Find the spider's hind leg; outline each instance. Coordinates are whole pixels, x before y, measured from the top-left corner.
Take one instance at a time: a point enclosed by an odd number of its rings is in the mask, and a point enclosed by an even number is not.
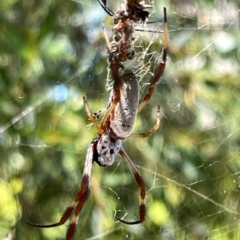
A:
[[[140,199],[139,216],[139,220],[133,221],[126,221],[116,216],[115,217],[117,220],[125,224],[132,225],[142,223],[145,219],[146,209],[145,202],[146,188],[143,180],[134,164],[122,148],[119,151],[119,153],[127,163],[137,182],[141,190],[140,193]]]
[[[161,62],[157,68],[155,72],[154,76],[151,82],[148,92],[142,101],[138,108],[138,112],[140,112],[150,99],[153,93],[156,83],[158,82],[164,71],[167,60],[168,41],[168,32],[167,15],[167,11],[165,7],[164,10],[164,32],[163,49],[162,58]]]
[[[134,134],[136,133],[129,135],[132,137],[140,137],[144,138],[149,136],[159,129],[160,125],[160,105],[158,105],[157,112],[157,119],[156,123],[150,130],[146,132],[138,133]]]

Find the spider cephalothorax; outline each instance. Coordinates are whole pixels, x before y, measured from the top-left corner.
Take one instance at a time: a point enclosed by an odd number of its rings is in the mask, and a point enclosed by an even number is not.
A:
[[[121,147],[122,140],[118,139],[110,139],[110,137],[108,133],[104,133],[98,138],[98,142],[97,143],[94,161],[100,165],[101,166],[108,166],[112,165],[115,159],[115,158],[119,151]]]

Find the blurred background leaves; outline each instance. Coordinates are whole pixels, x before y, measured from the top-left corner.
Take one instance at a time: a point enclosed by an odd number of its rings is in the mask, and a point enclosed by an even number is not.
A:
[[[127,226],[114,221],[114,214],[130,219],[138,218],[139,189],[125,163],[118,157],[114,165],[107,168],[101,168],[94,163],[90,196],[81,213],[75,239],[159,239],[239,239],[239,177],[240,113],[239,102],[240,98],[239,59],[240,46],[239,41],[239,11],[240,5],[237,0],[227,1],[183,1],[153,1],[154,8],[150,20],[162,20],[163,6],[168,8],[169,34],[170,39],[168,60],[164,75],[156,88],[152,99],[139,115],[135,125],[135,132],[147,131],[154,125],[156,118],[156,106],[161,103],[161,129],[148,138],[142,139],[129,138],[124,143],[124,149],[137,165],[147,187],[146,205],[147,209],[146,221],[142,225]],[[101,8],[96,0],[65,1],[59,0],[3,0],[0,4],[0,148],[2,156],[0,163],[0,239],[33,240],[64,239],[67,225],[51,229],[38,229],[26,225],[26,221],[37,223],[52,223],[58,221],[65,209],[79,190],[87,147],[93,138],[97,137],[96,131],[87,118],[82,99],[83,95],[87,96],[90,107],[93,112],[106,108],[109,93],[106,89],[110,77],[108,67],[106,46],[100,22],[104,20],[109,38],[112,37],[112,20]],[[125,65],[134,70],[140,79],[141,93],[144,94],[156,66],[160,62],[163,33],[136,32],[136,60]],[[147,25],[144,29],[163,30],[161,22]],[[108,4],[115,12],[123,1],[109,1]]]

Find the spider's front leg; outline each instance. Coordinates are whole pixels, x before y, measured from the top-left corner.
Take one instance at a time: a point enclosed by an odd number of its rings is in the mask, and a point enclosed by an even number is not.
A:
[[[105,115],[101,123],[101,127],[104,133],[106,131],[107,127],[107,122],[110,115],[120,100],[120,90],[122,86],[123,83],[119,75],[118,71],[120,67],[118,58],[116,52],[111,52],[111,49],[109,49],[110,58],[109,56],[109,58],[111,71],[113,76],[114,81],[113,90],[112,99],[110,99],[110,106],[109,106]]]

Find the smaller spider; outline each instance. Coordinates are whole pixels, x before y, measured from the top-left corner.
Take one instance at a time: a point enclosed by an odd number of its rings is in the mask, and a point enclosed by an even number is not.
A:
[[[163,73],[166,64],[167,56],[168,33],[167,28],[167,19],[166,8],[164,8],[164,22],[165,28],[163,53],[161,62],[158,66],[152,80],[147,94],[142,101],[140,105],[138,105],[139,99],[139,87],[137,79],[133,73],[127,73],[121,76],[119,74],[120,63],[116,53],[109,50],[110,59],[110,68],[113,76],[114,84],[110,95],[106,113],[100,125],[96,120],[94,114],[92,114],[89,108],[86,97],[83,97],[84,102],[88,117],[96,127],[98,133],[98,137],[92,140],[87,150],[86,159],[83,172],[83,177],[80,189],[73,201],[63,214],[61,218],[57,223],[49,224],[37,224],[28,222],[26,223],[32,226],[42,228],[47,228],[56,227],[64,224],[74,211],[73,217],[66,234],[66,240],[70,240],[73,238],[78,218],[81,210],[86,202],[89,191],[93,161],[102,166],[109,166],[113,164],[116,156],[118,153],[125,160],[134,176],[140,188],[140,196],[139,219],[134,221],[127,221],[115,216],[117,220],[125,224],[139,224],[145,220],[145,201],[146,189],[143,180],[134,164],[122,148],[122,141],[132,135],[132,130],[137,114],[146,104],[151,98],[155,85]],[[133,134],[134,136],[147,137],[158,129],[160,125],[160,106],[158,106],[157,113],[157,121],[153,128],[144,133]]]

